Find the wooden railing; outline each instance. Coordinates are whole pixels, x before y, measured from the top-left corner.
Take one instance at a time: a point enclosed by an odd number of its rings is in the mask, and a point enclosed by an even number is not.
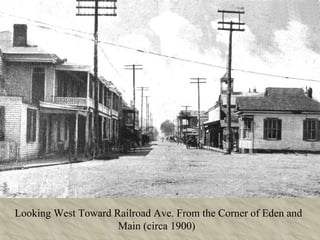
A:
[[[54,103],[59,104],[65,105],[82,106],[87,106],[87,100],[86,98],[72,97],[55,97],[54,99]]]
[[[85,107],[89,107],[94,108],[94,101],[92,98],[78,97],[48,97],[44,99],[46,102],[50,102],[63,105],[78,106]],[[99,110],[107,114],[110,114],[110,109],[100,104],[99,105]]]
[[[113,109],[112,110],[112,115],[118,117],[118,111],[117,111]]]

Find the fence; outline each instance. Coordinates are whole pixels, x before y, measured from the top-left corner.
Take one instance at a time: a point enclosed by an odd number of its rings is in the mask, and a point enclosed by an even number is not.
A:
[[[1,141],[0,144],[0,163],[10,161],[16,161],[18,158],[18,146],[16,142]]]

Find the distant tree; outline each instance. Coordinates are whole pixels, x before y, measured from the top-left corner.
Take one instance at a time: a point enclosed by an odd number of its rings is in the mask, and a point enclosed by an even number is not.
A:
[[[169,120],[165,120],[160,126],[160,129],[161,131],[165,136],[169,136],[174,134],[175,127],[174,123]]]

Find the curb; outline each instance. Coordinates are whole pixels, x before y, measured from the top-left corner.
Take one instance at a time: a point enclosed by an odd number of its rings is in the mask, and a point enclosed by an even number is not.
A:
[[[87,160],[85,161],[75,161],[57,162],[49,163],[37,164],[33,164],[21,166],[13,166],[2,168],[0,168],[0,172],[7,171],[17,170],[21,170],[35,168],[46,167],[60,165],[64,165],[68,164],[79,163],[89,161],[91,160]]]
[[[203,146],[202,149],[216,152],[225,153],[226,153],[226,150],[212,147],[207,146]]]
[[[30,164],[19,166],[11,166],[5,167],[4,165],[2,169],[1,166],[0,164],[0,172],[7,171],[17,170],[21,170],[35,168],[46,167],[59,165],[63,165],[77,163],[85,162],[95,160],[110,160],[115,158],[113,157],[118,157],[121,155],[117,154],[115,154],[111,157],[112,156],[107,156],[102,159],[96,158],[89,158],[82,160],[69,161],[46,163],[40,163]]]

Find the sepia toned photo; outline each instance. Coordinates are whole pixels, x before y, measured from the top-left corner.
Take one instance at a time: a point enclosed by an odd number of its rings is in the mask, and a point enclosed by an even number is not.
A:
[[[1,0],[0,17],[0,198],[316,198],[320,196],[320,26],[320,1],[316,0],[141,0],[61,0],[45,1]]]

